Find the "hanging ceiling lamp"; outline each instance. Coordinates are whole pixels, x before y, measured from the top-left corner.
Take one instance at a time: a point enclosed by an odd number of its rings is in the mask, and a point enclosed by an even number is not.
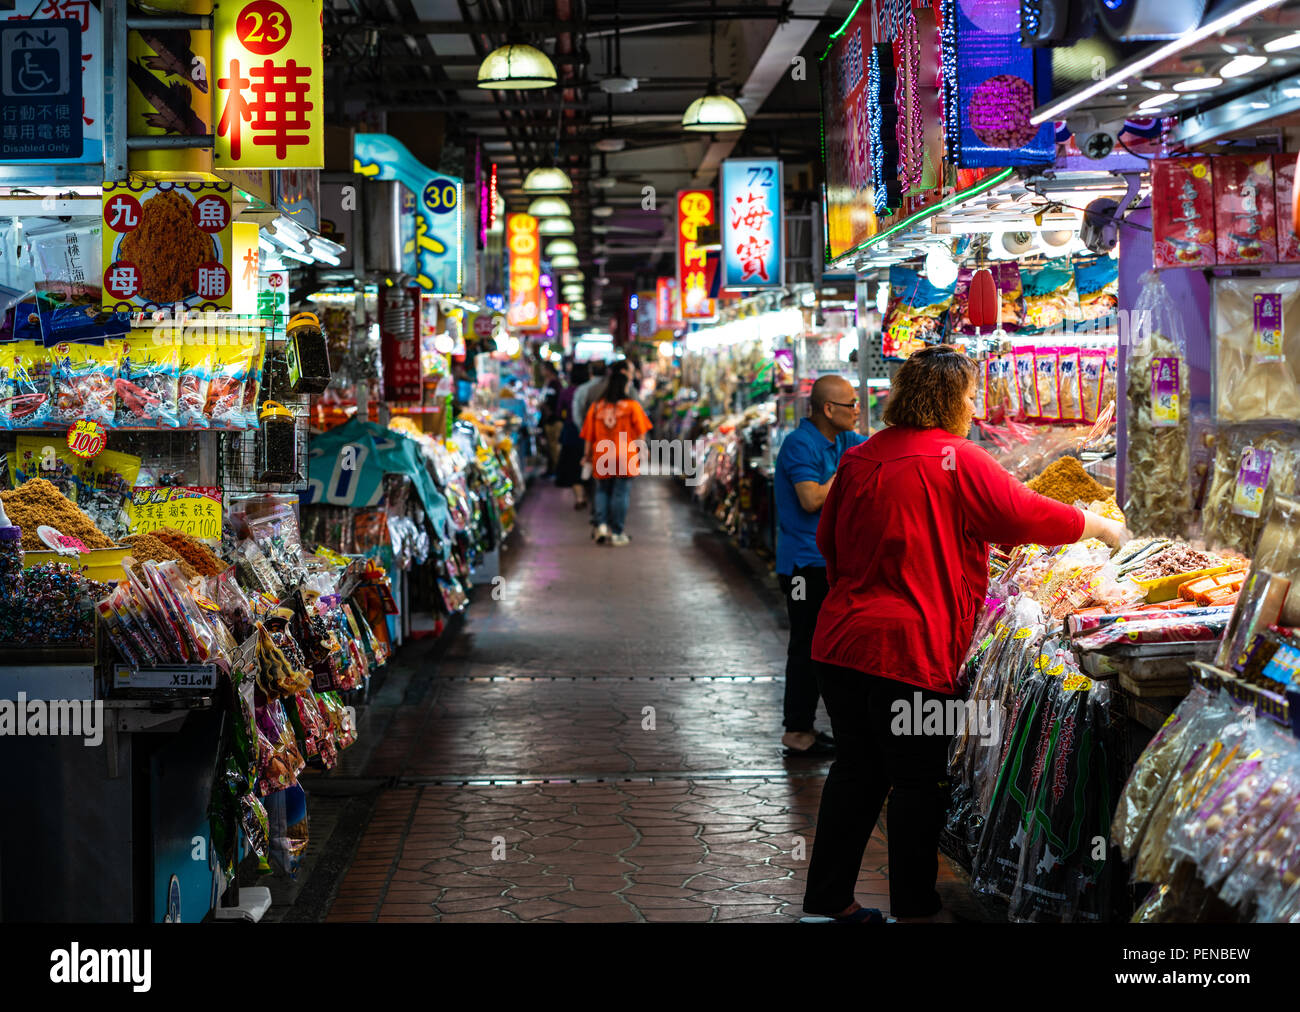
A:
[[[568,236],[573,235],[575,231],[573,223],[569,218],[549,218],[540,220],[539,233],[544,236]]]
[[[558,217],[566,218],[571,216],[571,210],[567,201],[558,196],[544,196],[534,199],[530,204],[527,213],[540,219]]]
[[[561,170],[553,166],[542,166],[532,170],[525,179],[523,186],[523,191],[534,194],[563,194],[572,192],[572,183],[566,174]]]
[[[545,246],[545,254],[549,257],[562,254],[568,254],[575,255],[579,252],[576,245],[572,240],[560,238],[550,241]],[[530,213],[536,214],[530,209]]]
[[[576,268],[580,266],[580,259],[575,255],[563,254],[552,258],[551,265],[556,270],[567,268]]]
[[[689,132],[726,132],[743,130],[747,125],[746,113],[735,101],[720,92],[716,68],[716,17],[710,20],[710,85],[705,95],[693,101],[684,113],[681,124],[683,130]],[[716,0],[712,4],[716,11]]]
[[[487,56],[480,65],[477,80],[478,87],[488,89],[503,89],[522,90],[554,87],[557,83],[557,73],[551,60],[540,50],[530,45],[514,43],[499,47]]]

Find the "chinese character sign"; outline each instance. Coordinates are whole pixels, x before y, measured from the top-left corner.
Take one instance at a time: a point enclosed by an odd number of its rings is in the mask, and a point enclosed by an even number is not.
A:
[[[677,267],[682,321],[713,319],[716,314],[716,301],[709,297],[709,283],[707,253],[699,244],[699,229],[715,224],[715,199],[713,191],[707,190],[678,191],[677,199],[678,245]]]
[[[209,74],[214,83],[215,165],[222,168],[323,168],[324,159],[323,41],[321,1],[315,0],[220,0],[214,4],[213,65]]]
[[[231,310],[233,282],[231,184],[194,182],[110,183],[104,185],[102,200],[102,261],[105,265],[102,306],[105,310],[119,312],[179,307],[188,310]]]
[[[463,188],[462,180],[436,173],[423,164],[397,139],[387,134],[359,133],[354,137],[354,172],[369,179],[401,181],[415,196],[415,215],[414,260],[416,285],[427,292],[443,295],[458,295],[464,291]]]
[[[509,261],[509,282],[510,294],[507,320],[511,327],[527,330],[542,329],[545,325],[540,278],[541,257],[538,219],[528,214],[517,213],[507,216],[506,231]]]
[[[722,189],[723,209],[722,232],[724,276],[723,285],[725,289],[746,289],[780,287],[783,281],[783,239],[782,174],[780,161],[775,159],[728,159],[722,165]]]
[[[422,399],[423,385],[418,339],[420,310],[419,289],[403,287],[381,287],[379,291],[379,309],[384,401],[418,404]]]
[[[256,315],[260,283],[259,274],[260,247],[258,242],[259,228],[256,223],[236,222],[232,224],[232,311],[242,315]]]
[[[655,303],[656,313],[656,322],[658,329],[671,329],[681,325],[680,312],[681,305],[678,295],[677,279],[673,277],[659,277],[656,281]]]

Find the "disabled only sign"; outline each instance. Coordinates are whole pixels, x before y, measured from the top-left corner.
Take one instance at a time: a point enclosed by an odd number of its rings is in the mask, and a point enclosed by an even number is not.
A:
[[[0,22],[0,160],[24,162],[81,157],[83,143],[81,26],[74,20],[16,20]]]

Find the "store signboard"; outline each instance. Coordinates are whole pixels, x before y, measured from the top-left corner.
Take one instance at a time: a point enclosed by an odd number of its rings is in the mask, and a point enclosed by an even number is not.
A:
[[[131,533],[148,533],[162,527],[171,527],[202,540],[214,542],[221,538],[222,522],[222,489],[218,487],[181,487],[139,486],[134,488],[126,508],[129,519]]]
[[[320,188],[320,172],[316,169],[284,169],[273,173],[274,205],[285,215],[299,225],[312,231],[319,231],[321,199]]]
[[[128,71],[124,76],[127,87],[129,136],[172,137],[206,136],[212,133],[212,101],[206,67],[212,51],[211,31],[183,29],[156,29],[147,31],[133,30],[128,33]],[[211,178],[213,155],[211,147],[168,147],[151,149],[139,148],[128,151],[130,172],[164,179]]]
[[[381,352],[383,375],[383,399],[388,402],[407,403],[419,403],[422,399],[423,385],[419,352],[420,294],[418,289],[406,287],[384,287],[379,289],[379,305]]]
[[[726,159],[722,165],[722,196],[723,208],[722,229],[723,287],[729,290],[775,288],[783,285],[783,187],[781,162],[777,159]]]
[[[1034,50],[1021,47],[1019,25],[1019,0],[980,0],[979,4],[959,3],[954,8],[954,55],[957,86],[955,148],[948,153],[960,168],[1002,167],[1051,163],[1055,157],[1055,127],[1050,121],[1036,127],[1029,118],[1036,104]]]
[[[873,237],[880,230],[872,181],[871,120],[867,68],[874,39],[871,6],[865,8],[848,21],[822,60],[820,67],[823,132],[824,193],[823,197],[826,221],[826,255],[829,263]]]
[[[289,299],[289,271],[272,271],[259,274],[259,280],[256,309],[256,315],[281,322],[287,322]]]
[[[258,242],[259,228],[256,223],[234,222],[232,226],[232,278],[231,311],[241,315],[255,315],[258,310],[260,249]]]
[[[397,139],[387,134],[359,133],[354,136],[354,172],[370,179],[400,181],[417,196],[414,247],[415,282],[423,291],[441,295],[459,295],[463,293],[464,258],[463,226],[463,180],[437,173],[425,166]]]
[[[104,268],[102,307],[111,312],[148,311],[180,306],[187,310],[230,310],[232,306],[232,188],[230,183],[151,182],[104,183],[102,198],[102,261]]]
[[[545,329],[546,320],[541,287],[541,251],[538,219],[528,214],[516,213],[507,217],[506,228],[507,248],[509,260],[509,306],[507,316],[509,327],[529,331]]]
[[[12,3],[0,5],[21,10],[0,11],[0,163],[102,163],[104,149],[103,26],[98,5],[82,0],[32,0],[18,5]]]
[[[678,297],[678,286],[676,277],[659,277],[656,282],[655,302],[656,306],[656,324],[661,329],[671,329],[681,325],[680,312],[681,303]]]
[[[323,168],[324,161],[323,37],[321,0],[216,0],[213,5],[213,64],[210,75],[213,83],[215,129],[214,164],[219,167],[249,169]]]
[[[708,255],[699,243],[701,228],[716,225],[716,202],[713,190],[685,190],[677,193],[677,275],[682,321],[706,321],[716,317],[716,300],[709,297]]]

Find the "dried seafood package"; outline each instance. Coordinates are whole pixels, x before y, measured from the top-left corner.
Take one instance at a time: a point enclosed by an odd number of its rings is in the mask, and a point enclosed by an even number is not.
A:
[[[1204,538],[1211,548],[1230,548],[1247,556],[1252,554],[1277,495],[1290,496],[1294,492],[1300,467],[1300,432],[1262,429],[1253,426],[1234,428],[1219,434],[1214,466],[1203,508]]]
[[[1215,418],[1218,423],[1300,419],[1300,279],[1241,278],[1221,278],[1214,281],[1214,392]]]
[[[1149,313],[1150,330],[1140,335],[1131,349],[1127,373],[1127,389],[1130,405],[1127,460],[1128,496],[1124,510],[1132,534],[1139,536],[1187,529],[1191,516],[1189,433],[1190,423],[1190,396],[1187,363],[1179,309],[1156,272],[1147,273],[1136,311]]]

